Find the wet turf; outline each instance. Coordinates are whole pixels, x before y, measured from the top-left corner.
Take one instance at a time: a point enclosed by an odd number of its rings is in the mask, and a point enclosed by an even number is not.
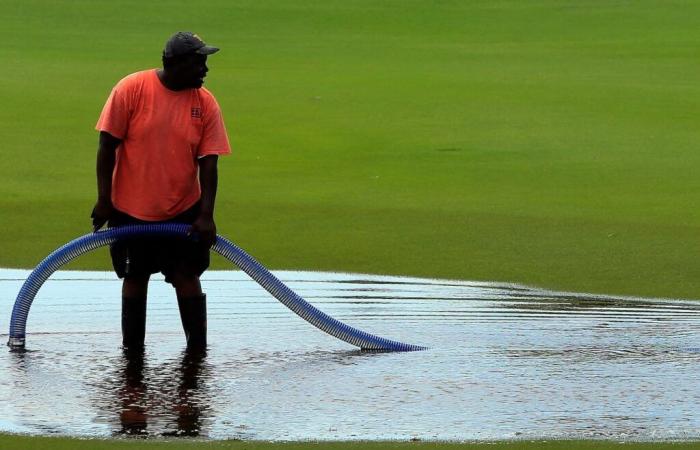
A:
[[[188,3],[175,2],[166,16],[159,6],[130,0],[117,2],[56,2],[29,0],[6,5],[0,21],[6,36],[0,54],[5,66],[0,115],[4,163],[0,168],[0,267],[32,267],[52,249],[89,230],[88,215],[94,199],[95,120],[113,82],[128,72],[158,65],[162,43],[170,32],[182,27],[195,29],[223,50],[211,58],[208,85],[217,95],[225,112],[236,155],[221,163],[218,221],[220,231],[273,268],[318,269],[518,282],[577,291],[696,298],[700,296],[700,274],[695,260],[700,243],[697,106],[700,102],[698,45],[700,4],[675,1],[672,7],[649,0],[637,2],[515,2],[333,1],[318,3],[283,1],[213,1],[192,16]],[[105,268],[109,263],[104,252],[78,260],[76,267]]]

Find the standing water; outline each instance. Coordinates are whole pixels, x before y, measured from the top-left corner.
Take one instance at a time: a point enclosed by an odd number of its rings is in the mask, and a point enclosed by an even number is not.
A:
[[[620,298],[544,291],[511,284],[483,283],[332,273],[276,272],[277,276],[305,299],[336,319],[382,337],[429,347],[427,351],[403,353],[365,353],[318,330],[293,314],[243,273],[210,271],[204,275],[203,286],[208,295],[209,351],[205,358],[186,354],[173,289],[156,276],[150,284],[146,348],[143,357],[124,356],[120,348],[120,281],[108,272],[57,272],[48,280],[35,299],[27,324],[27,353],[0,352],[0,431],[87,436],[114,436],[124,434],[200,436],[215,439],[296,440],[425,439],[458,440],[589,438],[644,440],[700,438],[700,376],[700,303],[666,300]],[[7,331],[13,302],[29,271],[5,270],[0,272],[0,330]]]

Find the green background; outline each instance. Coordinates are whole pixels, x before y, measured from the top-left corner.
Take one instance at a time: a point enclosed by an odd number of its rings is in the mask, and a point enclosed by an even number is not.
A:
[[[514,282],[575,291],[687,298],[700,298],[700,270],[695,262],[700,248],[700,193],[698,141],[700,2],[684,1],[274,1],[142,1],[3,1],[0,22],[2,74],[1,78],[0,267],[33,267],[54,248],[90,230],[89,214],[96,197],[94,172],[97,135],[93,128],[110,88],[127,73],[158,66],[164,41],[177,29],[193,30],[222,51],[211,57],[207,85],[223,108],[234,154],[221,160],[217,216],[218,230],[271,268],[329,270]],[[106,249],[79,258],[70,268],[110,268]],[[220,257],[214,268],[232,267]]]

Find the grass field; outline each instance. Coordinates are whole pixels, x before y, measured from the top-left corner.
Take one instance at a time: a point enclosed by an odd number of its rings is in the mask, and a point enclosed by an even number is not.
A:
[[[90,230],[88,216],[95,199],[94,164],[97,137],[93,126],[112,85],[126,73],[158,65],[163,42],[174,29],[194,29],[223,50],[211,58],[207,86],[217,95],[226,115],[235,155],[221,161],[217,220],[220,231],[272,268],[333,270],[516,282],[579,291],[694,298],[700,297],[700,226],[699,129],[696,125],[700,92],[697,81],[700,3],[684,1],[383,1],[213,1],[194,11],[186,2],[26,1],[5,4],[0,24],[5,45],[0,51],[4,66],[0,128],[3,137],[0,194],[0,267],[32,267],[55,247]],[[78,260],[72,268],[109,268],[105,250]],[[219,259],[215,267],[230,267]]]
[[[686,442],[666,443],[662,442],[646,443],[626,443],[599,441],[565,441],[531,442],[525,441],[477,443],[436,443],[414,442],[375,443],[361,442],[347,443],[333,442],[279,443],[228,441],[199,442],[195,441],[136,441],[77,440],[58,438],[32,438],[8,435],[0,435],[0,449],[25,450],[128,450],[142,449],[151,450],[205,450],[316,450],[478,450],[687,450],[700,448],[700,444]]]

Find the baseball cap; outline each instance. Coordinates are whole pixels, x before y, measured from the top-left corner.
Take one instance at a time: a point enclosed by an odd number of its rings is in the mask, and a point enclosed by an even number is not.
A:
[[[192,53],[204,55],[209,55],[219,51],[219,48],[206,45],[204,41],[195,33],[187,31],[179,31],[170,37],[166,43],[165,48],[162,55],[169,58],[170,57],[180,56]]]

